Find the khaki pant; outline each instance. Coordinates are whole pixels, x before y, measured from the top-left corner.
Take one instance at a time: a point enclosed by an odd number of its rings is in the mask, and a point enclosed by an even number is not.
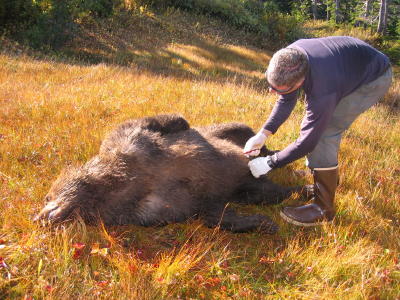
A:
[[[327,127],[314,150],[307,156],[307,166],[311,168],[324,168],[333,167],[338,165],[338,152],[343,132],[350,127],[353,122],[358,116],[380,100],[386,93],[391,85],[392,77],[392,70],[390,67],[384,74],[377,79],[360,87],[355,91],[342,99],[337,106],[332,117]]]

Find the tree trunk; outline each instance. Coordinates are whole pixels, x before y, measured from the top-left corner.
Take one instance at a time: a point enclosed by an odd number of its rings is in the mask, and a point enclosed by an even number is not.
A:
[[[380,10],[379,15],[379,19],[377,31],[379,33],[385,34],[386,29],[387,25],[387,7],[388,3],[386,3],[390,0],[381,0]]]
[[[330,5],[329,0],[326,5],[326,21],[329,21],[330,19]]]
[[[371,7],[373,0],[365,0],[365,5],[364,18],[367,19],[369,17],[370,13]]]
[[[340,15],[339,17],[340,11],[340,7],[339,9],[340,4],[340,0],[335,0],[335,22],[338,23],[340,22]]]
[[[312,0],[312,9],[313,19],[316,20],[317,18],[317,0]]]

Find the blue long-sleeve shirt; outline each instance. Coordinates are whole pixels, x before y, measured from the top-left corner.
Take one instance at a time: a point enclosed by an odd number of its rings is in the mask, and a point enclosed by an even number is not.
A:
[[[369,83],[381,76],[390,65],[388,57],[361,40],[355,38],[342,36],[298,40],[287,48],[295,48],[306,54],[308,61],[309,69],[302,87],[305,94],[306,112],[301,124],[301,130],[299,138],[280,152],[276,153],[275,167],[281,167],[308,154],[314,149],[327,126],[337,105],[342,98],[350,94],[362,85]],[[287,119],[293,110],[297,101],[298,90],[289,94],[281,95],[277,101],[268,119],[263,127],[274,134]]]

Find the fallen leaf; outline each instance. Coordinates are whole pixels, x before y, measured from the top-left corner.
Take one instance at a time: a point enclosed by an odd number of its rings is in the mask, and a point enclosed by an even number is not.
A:
[[[85,244],[81,243],[75,243],[71,246],[74,248],[73,257],[73,259],[78,259],[82,256],[83,252],[83,250],[86,246]]]
[[[97,254],[99,251],[99,245],[98,243],[94,243],[92,246],[90,254]]]
[[[259,259],[259,263],[264,264],[271,264],[276,262],[278,260],[273,258],[268,258],[264,256]]]
[[[223,261],[220,265],[221,268],[225,269],[229,267],[229,265],[228,261],[224,260],[226,261]]]
[[[195,279],[197,283],[202,284],[204,281],[204,277],[202,275],[198,274],[196,275],[195,275],[194,279]]]
[[[264,277],[265,280],[269,282],[272,281],[273,281],[273,277],[271,275],[267,274],[265,274]]]
[[[233,282],[235,282],[239,280],[240,278],[240,276],[236,274],[231,274],[230,276],[229,274],[229,279]]]
[[[55,289],[50,285],[46,285],[44,288],[50,293]]]
[[[73,248],[78,250],[82,250],[86,245],[82,243],[74,243],[72,246]]]
[[[287,277],[290,278],[294,278],[296,274],[292,272],[289,271],[287,274]]]
[[[105,287],[108,286],[109,282],[110,281],[105,280],[104,281],[100,281],[96,282],[97,285],[101,287]]]
[[[138,249],[136,252],[136,253],[139,258],[143,258],[144,256],[144,251],[142,249]]]
[[[3,257],[0,257],[0,268],[8,268],[8,267]]]
[[[98,254],[104,256],[106,256],[109,252],[108,253],[109,249],[110,248],[106,247],[100,248],[99,244],[97,243],[96,243],[92,245],[92,248],[90,254]]]
[[[74,253],[73,254],[73,259],[78,259],[82,256],[83,252],[80,250],[75,249]]]
[[[205,283],[205,286],[208,288],[214,287],[220,284],[221,283],[221,279],[217,277],[213,277],[215,278],[208,278]]]

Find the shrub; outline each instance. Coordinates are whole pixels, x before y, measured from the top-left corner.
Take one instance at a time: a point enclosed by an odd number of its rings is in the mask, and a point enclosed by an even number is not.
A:
[[[303,35],[299,29],[299,23],[296,18],[280,12],[277,4],[273,1],[241,0],[166,0],[162,1],[146,0],[137,0],[136,3],[157,8],[161,8],[174,7],[218,18],[231,25],[249,32],[259,34],[267,40],[273,41],[277,43],[285,43],[293,41]]]
[[[122,6],[123,0],[38,0],[0,0],[0,25],[4,28],[8,27],[13,35],[23,40],[29,45],[34,48],[57,48],[63,45],[67,41],[70,36],[72,31],[76,28],[75,24],[78,20],[89,17],[100,18],[109,16]]]
[[[18,23],[23,24],[29,23],[36,19],[40,14],[40,7],[31,0],[0,0],[0,26],[5,26],[10,24],[14,25]]]

